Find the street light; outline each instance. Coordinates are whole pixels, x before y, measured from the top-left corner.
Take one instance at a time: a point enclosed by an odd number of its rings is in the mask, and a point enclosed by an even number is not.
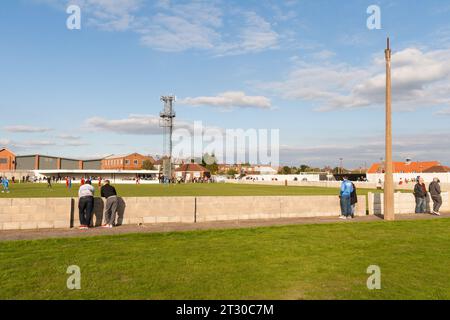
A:
[[[385,145],[386,149],[385,162],[385,171],[384,194],[384,220],[391,221],[395,220],[394,207],[394,195],[393,174],[392,151],[392,120],[391,89],[391,56],[390,41],[388,37],[387,42],[387,49],[385,50],[386,70],[386,140]]]

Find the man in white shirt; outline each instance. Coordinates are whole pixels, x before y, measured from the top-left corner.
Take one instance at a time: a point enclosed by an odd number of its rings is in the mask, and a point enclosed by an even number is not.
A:
[[[84,185],[80,186],[78,194],[79,198],[79,205],[78,203],[79,210],[80,230],[85,230],[89,228],[91,220],[93,210],[94,206],[94,194],[95,190],[91,183],[89,179]]]

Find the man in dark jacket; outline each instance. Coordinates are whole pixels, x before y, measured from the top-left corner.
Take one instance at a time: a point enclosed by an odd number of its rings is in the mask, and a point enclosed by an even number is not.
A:
[[[416,204],[415,213],[417,214],[421,214],[425,213],[426,209],[426,202],[427,192],[423,177],[419,177],[419,178],[414,188],[414,193]]]
[[[429,186],[429,190],[431,197],[433,201],[433,209],[432,214],[434,214],[439,216],[440,215],[439,211],[441,206],[442,206],[442,198],[441,194],[440,181],[438,178],[434,178],[432,183],[431,181]]]
[[[355,214],[356,206],[356,205],[358,201],[357,196],[357,192],[355,184],[352,182],[353,191],[352,192],[350,196],[351,210],[351,218],[353,219]]]
[[[106,180],[104,185],[101,189],[101,197],[106,198],[106,202],[104,215],[105,219],[105,224],[101,227],[108,228],[113,228],[114,224],[115,224],[116,214],[118,210],[118,206],[119,202],[118,201],[116,189],[110,185],[110,181]]]

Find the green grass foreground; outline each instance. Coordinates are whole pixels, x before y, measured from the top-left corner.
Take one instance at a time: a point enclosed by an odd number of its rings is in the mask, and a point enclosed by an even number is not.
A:
[[[136,234],[87,238],[55,239],[31,241],[0,242],[0,299],[450,299],[450,293],[450,231],[450,219],[418,221],[309,225],[232,230],[201,231],[159,234]],[[369,265],[378,265],[381,269],[382,290],[367,290],[366,281],[369,276],[366,272]],[[69,275],[65,272],[70,265],[78,265],[81,269],[81,290],[68,290],[65,285]]]
[[[339,190],[335,188],[284,186],[251,185],[243,184],[232,184],[218,183],[216,184],[194,184],[160,185],[115,185],[120,196],[127,197],[141,197],[182,196],[278,196],[301,195],[338,195]],[[65,185],[56,184],[51,188],[47,188],[46,184],[30,184],[11,184],[11,193],[0,193],[0,198],[31,198],[54,197],[77,197],[77,194],[79,185],[73,185],[71,189],[67,189]],[[361,189],[357,191],[361,195],[366,195],[368,191],[375,192],[380,192],[377,190],[373,190]],[[96,189],[96,196],[99,196],[98,185],[93,185]]]

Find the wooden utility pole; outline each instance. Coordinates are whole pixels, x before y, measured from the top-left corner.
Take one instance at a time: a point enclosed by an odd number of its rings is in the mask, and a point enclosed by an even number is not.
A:
[[[387,42],[387,49],[385,50],[386,66],[386,140],[385,145],[386,149],[385,154],[385,170],[384,193],[384,219],[388,221],[395,221],[394,206],[394,190],[393,173],[392,150],[392,116],[391,93],[391,56],[390,41],[388,37]]]

